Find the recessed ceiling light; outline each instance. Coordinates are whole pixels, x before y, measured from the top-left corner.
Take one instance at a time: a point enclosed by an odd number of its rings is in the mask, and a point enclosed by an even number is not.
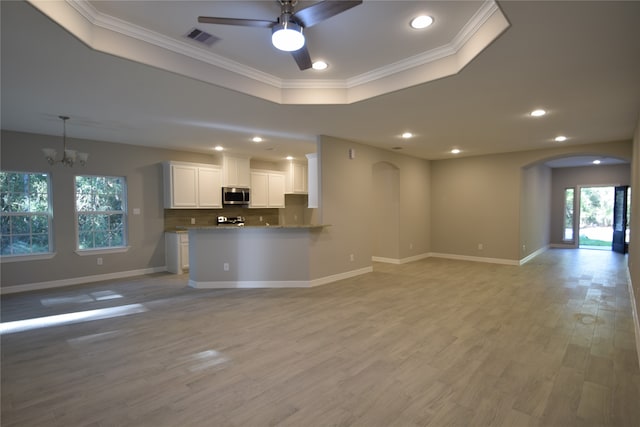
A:
[[[558,142],[563,142],[567,140],[567,137],[565,136],[560,135],[560,136],[555,137],[555,141]]]
[[[216,151],[223,151],[224,149],[223,147],[218,145],[219,146],[215,146],[214,149]]]
[[[286,159],[287,160],[292,160],[295,158],[291,156],[287,156]]]
[[[452,149],[451,152],[453,154],[458,154],[462,151],[459,149]]]
[[[326,62],[322,61],[316,61],[312,64],[312,68],[315,70],[325,70],[328,66],[328,64]]]
[[[410,24],[412,28],[417,29],[421,29],[425,28],[429,26],[433,23],[433,19],[431,16],[425,15],[420,15],[422,16],[418,16],[411,20]]]
[[[408,139],[413,137],[413,134],[409,132],[405,132],[400,136],[404,139]]]
[[[546,113],[546,111],[542,109],[535,109],[537,110],[533,110],[530,114],[531,116],[536,117],[544,116]]]
[[[599,160],[594,160],[592,163],[597,165],[601,163],[601,161]]]
[[[253,137],[252,141],[256,143],[262,142],[264,140],[260,137],[258,136],[254,136],[256,137]]]

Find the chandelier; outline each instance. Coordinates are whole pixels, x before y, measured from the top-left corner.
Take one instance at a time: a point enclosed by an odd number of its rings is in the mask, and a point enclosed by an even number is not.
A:
[[[56,159],[57,153],[55,149],[49,148],[45,148],[42,150],[46,159],[50,165],[57,163],[61,163],[66,166],[72,167],[77,161],[84,167],[88,158],[89,154],[70,149],[67,149],[66,142],[66,121],[70,118],[67,116],[58,116],[63,122],[63,150],[61,159]]]

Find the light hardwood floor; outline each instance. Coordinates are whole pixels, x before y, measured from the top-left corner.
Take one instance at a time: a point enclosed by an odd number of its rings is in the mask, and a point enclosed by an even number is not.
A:
[[[623,256],[609,252],[578,250],[550,250],[521,267],[432,259],[401,265],[375,264],[373,273],[312,289],[231,290],[194,290],[186,287],[186,277],[161,274],[61,289],[3,296],[2,322],[110,307],[139,304],[143,311],[122,316],[2,335],[2,426],[449,426],[640,426],[640,377]]]

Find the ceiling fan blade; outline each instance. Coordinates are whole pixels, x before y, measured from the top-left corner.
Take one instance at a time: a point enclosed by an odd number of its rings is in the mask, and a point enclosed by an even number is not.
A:
[[[273,21],[260,20],[254,19],[243,19],[229,18],[213,17],[201,16],[197,18],[199,23],[214,24],[230,25],[241,26],[256,27],[269,28],[273,27],[277,22]]]
[[[300,70],[304,70],[308,69],[312,67],[312,63],[309,52],[307,48],[306,43],[302,48],[296,51],[292,51],[291,53],[298,66]]]
[[[361,4],[363,0],[357,1],[345,1],[328,0],[316,3],[304,9],[298,11],[293,15],[294,19],[300,23],[305,28],[307,28],[317,24],[329,18],[354,7]]]

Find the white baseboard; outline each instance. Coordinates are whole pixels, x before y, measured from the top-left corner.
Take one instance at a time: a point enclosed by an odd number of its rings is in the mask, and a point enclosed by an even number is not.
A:
[[[157,267],[135,270],[88,276],[65,279],[43,282],[32,283],[5,287],[0,287],[0,294],[8,294],[31,291],[63,287],[100,281],[117,279],[138,276],[166,271],[166,266]]]
[[[632,312],[634,324],[635,338],[636,345],[636,349],[640,366],[640,318],[638,312],[638,308],[636,304],[636,300],[632,281],[630,273],[627,266],[627,279],[628,287],[631,303]]]
[[[436,253],[430,253],[430,256],[436,258],[443,258],[448,259],[468,261],[488,263],[497,264],[510,265],[514,265],[519,266],[521,261],[515,260],[503,259],[483,257],[470,256],[458,255],[454,254]]]
[[[369,273],[373,272],[373,266],[369,266],[359,269],[345,272],[316,279],[311,280],[311,286],[318,286],[334,282]]]
[[[528,262],[539,255],[545,252],[549,247],[550,246],[546,246],[541,248],[524,258],[519,261],[519,265],[522,265]]]
[[[576,249],[579,247],[575,244],[565,244],[557,243],[553,243],[549,245],[550,248],[554,248],[571,249]]]
[[[405,258],[399,259],[383,257],[372,256],[372,261],[375,262],[387,263],[401,265],[399,264],[403,264],[416,261],[430,257],[430,253],[421,254]]]
[[[322,285],[349,278],[368,273],[373,272],[373,267],[366,267],[361,269],[346,272],[311,280],[289,281],[201,281],[189,280],[189,286],[193,288],[202,289],[218,289],[241,288],[308,288]]]

